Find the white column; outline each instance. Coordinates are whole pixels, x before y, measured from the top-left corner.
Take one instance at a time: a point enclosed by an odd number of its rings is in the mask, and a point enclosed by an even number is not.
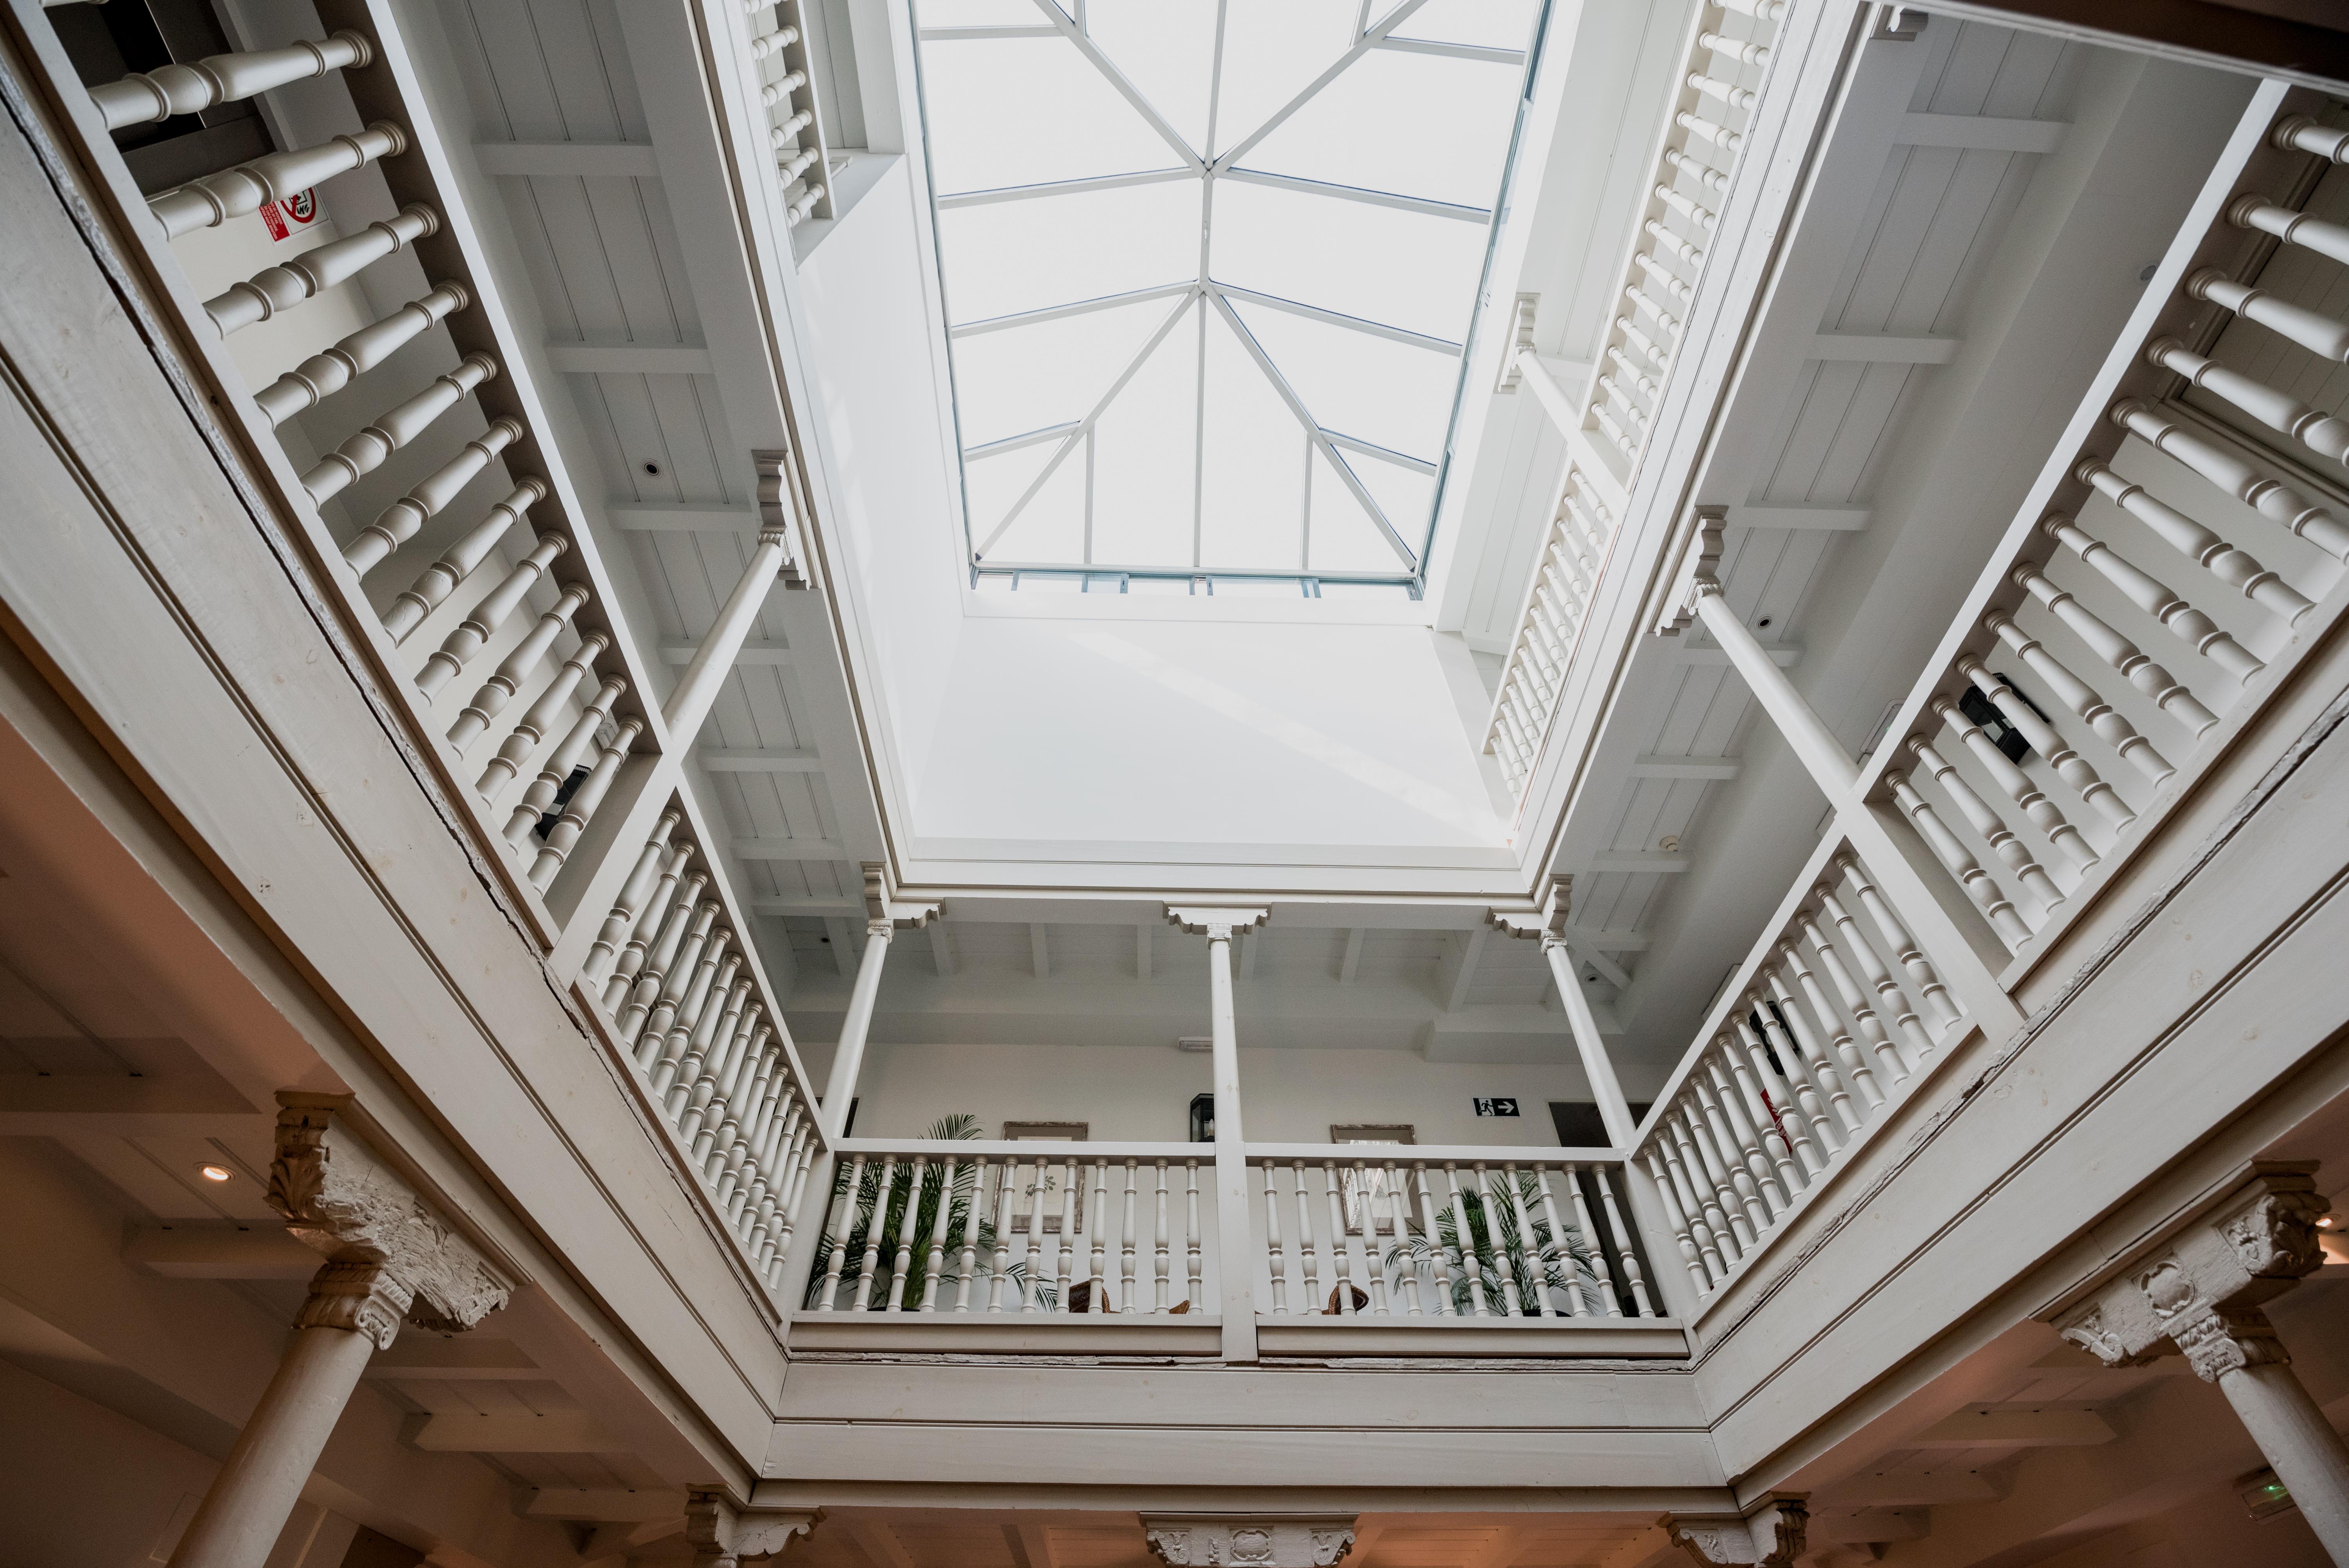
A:
[[[1578,1052],[1611,1146],[1627,1151],[1632,1147],[1637,1127],[1607,1053],[1595,1016],[1582,990],[1567,938],[1562,934],[1544,933],[1541,942],[1565,1008]]]
[[[1229,1362],[1253,1362],[1257,1357],[1253,1280],[1255,1274],[1247,1173],[1240,1099],[1231,949],[1233,935],[1264,923],[1267,910],[1168,908],[1169,920],[1186,932],[1208,937],[1209,955],[1213,1083],[1216,1100],[1216,1204],[1218,1230],[1219,1311],[1222,1323],[1222,1355]]]
[[[893,935],[894,923],[886,917],[867,922],[865,947],[861,956],[822,1100],[823,1125],[828,1142],[842,1137],[854,1098],[887,951]]]
[[[789,552],[785,531],[780,528],[763,528],[747,567],[667,700],[663,716],[670,734],[672,749],[681,754],[689,752],[695,736],[749,634],[768,593],[786,562]]]
[[[349,1096],[282,1093],[269,1198],[296,1238],[327,1259],[313,1280],[277,1370],[244,1425],[171,1559],[171,1568],[263,1568],[375,1349],[388,1347],[410,1313],[443,1332],[461,1332],[505,1304],[512,1286],[493,1267],[429,1212],[415,1193],[366,1147],[330,1124]]]
[[[1852,758],[1727,603],[1718,582],[1706,580],[1695,585],[1695,608],[1699,619],[1713,636],[1828,799],[1839,804],[1857,784],[1858,770]]]

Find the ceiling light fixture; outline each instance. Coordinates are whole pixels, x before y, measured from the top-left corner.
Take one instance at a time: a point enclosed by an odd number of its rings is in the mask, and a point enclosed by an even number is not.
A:
[[[232,1179],[233,1172],[228,1168],[221,1164],[206,1163],[198,1167],[199,1174],[208,1181],[214,1182],[226,1182]]]

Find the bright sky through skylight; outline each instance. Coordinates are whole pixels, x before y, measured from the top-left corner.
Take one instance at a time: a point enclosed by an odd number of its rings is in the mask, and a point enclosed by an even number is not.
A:
[[[974,552],[983,565],[1408,575],[1417,573],[1540,0],[916,0],[926,126]]]

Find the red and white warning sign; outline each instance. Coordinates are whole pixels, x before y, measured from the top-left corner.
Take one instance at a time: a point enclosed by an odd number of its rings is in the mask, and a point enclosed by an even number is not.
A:
[[[320,220],[321,212],[313,190],[305,190],[282,201],[267,204],[261,209],[260,215],[274,242],[283,242],[314,226]]]

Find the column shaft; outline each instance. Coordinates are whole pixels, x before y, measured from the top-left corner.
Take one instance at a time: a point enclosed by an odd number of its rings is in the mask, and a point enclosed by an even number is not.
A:
[[[868,926],[866,945],[860,961],[822,1102],[823,1125],[828,1142],[842,1138],[854,1099],[882,974],[894,927],[889,921],[874,921]]]
[[[696,734],[709,711],[719,689],[740,651],[785,559],[787,546],[781,531],[762,531],[747,567],[666,704],[663,716],[669,731],[672,748],[680,754],[689,753]]]
[[[1219,1243],[1219,1308],[1222,1319],[1222,1350],[1226,1361],[1252,1362],[1257,1357],[1253,1299],[1253,1255],[1248,1180],[1242,1126],[1231,958],[1231,933],[1228,927],[1215,927],[1209,933],[1214,1089],[1216,1099],[1216,1208]]]
[[[1831,802],[1840,805],[1857,785],[1858,773],[1854,761],[1723,598],[1718,587],[1706,583],[1696,591],[1697,613]]]
[[[1594,1015],[1583,992],[1566,938],[1547,936],[1542,943],[1569,1021],[1570,1030],[1610,1144],[1627,1152],[1631,1149],[1637,1128],[1609,1057]]]
[[[2223,1373],[2217,1382],[2334,1563],[2349,1565],[2349,1449],[2288,1363],[2264,1361]]]

